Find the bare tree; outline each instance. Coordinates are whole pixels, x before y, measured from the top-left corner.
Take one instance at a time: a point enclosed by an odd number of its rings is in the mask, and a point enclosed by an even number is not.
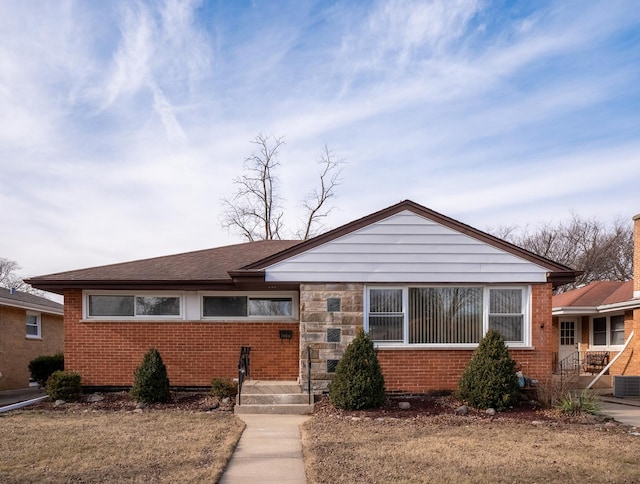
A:
[[[239,230],[242,236],[251,241],[262,240],[281,239],[280,234],[283,224],[282,201],[277,192],[278,180],[274,170],[280,165],[278,157],[280,148],[284,145],[283,137],[268,136],[260,134],[251,142],[258,146],[258,151],[251,154],[244,162],[244,168],[245,174],[235,179],[234,183],[239,187],[232,198],[223,198],[222,203],[225,208],[222,223],[224,228]]]
[[[244,161],[244,174],[234,179],[237,190],[231,198],[223,197],[222,202],[224,209],[221,223],[226,229],[238,231],[242,237],[250,241],[261,240],[281,239],[285,229],[283,218],[283,200],[279,193],[279,180],[276,173],[280,165],[279,156],[280,150],[284,144],[284,138],[259,134],[251,142],[259,148]],[[316,234],[317,228],[323,218],[327,217],[332,208],[327,206],[327,201],[335,196],[335,189],[340,183],[341,165],[345,162],[340,159],[325,145],[322,153],[318,160],[320,168],[319,177],[319,187],[308,193],[301,205],[305,212],[303,227],[295,232],[297,237],[306,239]]]
[[[314,228],[321,223],[321,220],[327,217],[333,208],[326,206],[328,200],[334,197],[336,188],[341,182],[340,176],[342,172],[341,166],[344,162],[344,160],[337,158],[325,143],[323,151],[317,162],[321,168],[319,178],[320,186],[309,193],[306,198],[302,201],[302,205],[306,213],[306,217],[303,230],[297,233],[304,240],[317,235],[318,230]]]
[[[15,261],[5,258],[0,258],[0,287],[8,288],[9,289],[13,288],[21,291],[39,294],[40,292],[34,289],[29,285],[23,281],[21,277],[16,274],[21,269],[20,265]]]
[[[505,239],[529,251],[583,272],[574,283],[563,286],[558,290],[560,292],[579,287],[598,280],[610,280],[625,281],[633,278],[633,229],[630,223],[618,219],[609,224],[593,219],[584,219],[573,213],[569,222],[561,222],[556,225],[544,224],[531,233],[526,227],[523,231],[513,227],[503,227],[493,231],[495,235]]]

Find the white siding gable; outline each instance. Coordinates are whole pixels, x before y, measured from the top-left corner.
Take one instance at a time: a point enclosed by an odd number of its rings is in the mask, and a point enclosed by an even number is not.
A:
[[[382,220],[277,263],[264,269],[266,281],[291,282],[435,283],[523,283],[546,282],[547,269],[406,210]]]

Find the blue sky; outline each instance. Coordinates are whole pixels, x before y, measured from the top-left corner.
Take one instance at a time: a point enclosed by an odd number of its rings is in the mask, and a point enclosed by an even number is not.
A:
[[[634,0],[531,2],[455,0],[430,1],[152,2],[26,2],[0,1],[0,256],[17,261],[28,276],[231,244],[241,240],[220,227],[221,198],[234,192],[232,179],[241,174],[243,161],[253,150],[250,140],[260,133],[286,137],[281,155],[280,188],[286,203],[286,222],[293,232],[301,215],[299,201],[316,183],[316,160],[325,144],[347,163],[327,227],[335,227],[408,198],[480,229],[505,225],[531,226],[569,218],[571,212],[605,221],[640,214],[640,9]]]

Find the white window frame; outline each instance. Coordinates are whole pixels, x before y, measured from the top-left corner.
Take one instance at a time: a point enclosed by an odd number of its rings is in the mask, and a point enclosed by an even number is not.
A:
[[[200,316],[201,320],[214,321],[298,321],[299,317],[299,297],[297,292],[253,292],[231,291],[214,292],[208,291],[199,292]],[[204,316],[204,297],[208,296],[219,297],[237,297],[258,298],[291,298],[292,302],[292,315],[288,317],[284,316]]]
[[[604,313],[596,314],[590,317],[589,334],[589,348],[595,350],[605,350],[618,351],[622,349],[624,345],[624,343],[617,345],[611,345],[611,317],[618,316],[622,316],[626,325],[626,320],[624,320],[625,315],[623,311],[622,313],[602,314]],[[605,318],[606,322],[606,345],[596,345],[594,342],[594,320],[599,318]]]
[[[35,326],[37,330],[37,334],[33,335],[27,333],[26,336],[27,339],[42,339],[42,333],[41,322],[42,320],[40,312],[33,311],[27,310],[26,313],[26,327],[33,327],[33,325],[29,325],[28,320],[29,316],[34,316],[36,319],[36,324]]]
[[[98,321],[167,321],[185,320],[185,298],[183,292],[169,292],[165,293],[157,291],[128,291],[124,290],[108,291],[90,290],[92,291],[83,291],[83,320]],[[130,296],[134,298],[134,316],[91,316],[89,313],[89,300],[90,296]],[[135,297],[163,297],[165,298],[174,297],[179,299],[180,307],[179,315],[135,315]]]
[[[516,342],[510,341],[505,342],[509,348],[531,348],[532,329],[531,310],[531,297],[532,293],[530,285],[492,285],[470,284],[410,284],[406,285],[366,285],[364,289],[364,296],[365,306],[363,326],[365,331],[369,330],[370,299],[369,294],[370,289],[403,289],[403,312],[404,317],[403,328],[403,335],[404,341],[400,343],[394,342],[374,341],[375,345],[380,348],[407,349],[476,349],[479,343],[408,343],[409,333],[408,297],[409,288],[433,287],[437,288],[446,287],[477,287],[483,289],[483,325],[482,334],[485,335],[489,328],[489,289],[520,289],[522,294],[523,334],[523,341]]]

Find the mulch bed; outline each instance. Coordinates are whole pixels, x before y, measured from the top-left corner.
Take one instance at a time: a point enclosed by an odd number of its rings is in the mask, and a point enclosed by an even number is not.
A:
[[[37,410],[66,411],[135,411],[158,410],[177,410],[197,412],[224,411],[228,412],[233,411],[234,401],[225,399],[221,401],[216,397],[206,393],[196,392],[172,392],[169,402],[140,405],[131,398],[128,392],[106,392],[83,395],[78,402],[67,402],[58,406],[54,402],[46,400],[26,408]],[[93,397],[103,397],[98,401],[89,401]]]
[[[378,409],[348,411],[335,408],[330,402],[327,396],[323,396],[315,405],[314,415],[336,418],[367,419],[379,420],[384,419],[406,419],[437,416],[457,416],[456,410],[464,404],[453,395],[410,395],[408,396],[389,396],[382,407]],[[476,419],[510,419],[529,422],[549,422],[589,424],[600,424],[611,419],[607,417],[591,415],[570,416],[562,413],[555,409],[543,408],[537,402],[529,401],[523,401],[518,405],[505,411],[498,412],[495,416],[487,414],[484,410],[468,407],[468,413],[464,416]],[[408,402],[410,406],[406,409],[401,409],[398,405],[402,402]]]

